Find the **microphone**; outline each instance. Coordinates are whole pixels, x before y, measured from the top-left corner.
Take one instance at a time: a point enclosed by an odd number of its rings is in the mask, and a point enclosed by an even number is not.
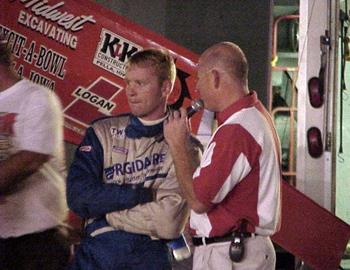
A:
[[[204,102],[200,99],[196,99],[198,100],[193,100],[190,106],[186,108],[186,113],[188,118],[190,118],[197,112],[203,109],[204,107]],[[162,133],[155,137],[155,140],[158,142],[162,141],[164,138],[164,137],[163,133]]]
[[[191,117],[197,112],[203,109],[204,108],[204,104],[202,100],[200,99],[196,99],[198,100],[193,100],[190,106],[186,108],[187,117],[189,118]]]

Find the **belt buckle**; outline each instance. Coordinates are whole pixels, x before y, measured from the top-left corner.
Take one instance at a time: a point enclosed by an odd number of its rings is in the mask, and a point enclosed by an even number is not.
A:
[[[205,247],[207,245],[206,242],[206,237],[201,237],[202,243]]]

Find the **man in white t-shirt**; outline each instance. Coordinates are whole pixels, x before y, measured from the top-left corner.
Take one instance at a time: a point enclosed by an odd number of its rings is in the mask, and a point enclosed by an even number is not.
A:
[[[25,79],[20,79],[13,70],[11,53],[5,41],[0,39],[0,225],[0,269],[65,269],[69,256],[69,242],[62,232],[61,226],[66,218],[67,210],[65,199],[65,173],[63,139],[63,120],[60,103],[56,95],[48,90]]]

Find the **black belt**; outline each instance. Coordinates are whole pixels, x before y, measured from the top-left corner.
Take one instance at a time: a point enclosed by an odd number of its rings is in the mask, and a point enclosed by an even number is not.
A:
[[[232,240],[233,238],[233,237],[232,233],[226,235],[218,237],[192,237],[192,242],[194,246],[206,245],[214,243],[223,242],[228,242]],[[254,233],[244,232],[242,234],[244,238],[247,238],[255,235]]]

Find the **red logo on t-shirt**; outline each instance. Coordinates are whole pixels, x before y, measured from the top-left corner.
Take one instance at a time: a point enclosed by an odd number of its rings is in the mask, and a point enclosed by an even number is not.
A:
[[[14,131],[14,127],[15,119],[17,115],[16,113],[1,113],[0,111],[0,134],[3,135],[13,135]]]

